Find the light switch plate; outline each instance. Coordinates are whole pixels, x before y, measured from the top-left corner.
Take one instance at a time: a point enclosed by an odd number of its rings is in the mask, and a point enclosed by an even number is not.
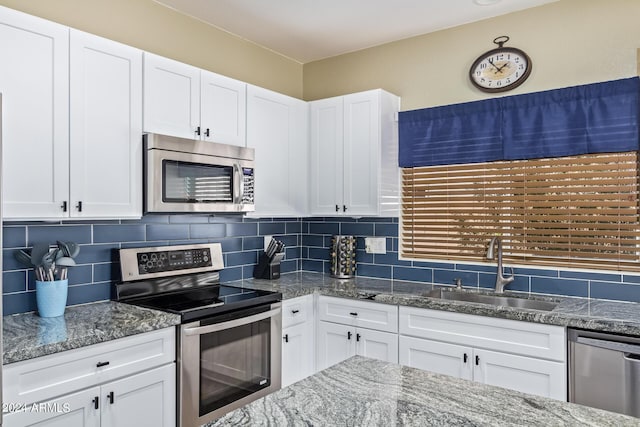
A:
[[[386,238],[382,237],[365,237],[365,247],[366,253],[377,254],[386,254]]]

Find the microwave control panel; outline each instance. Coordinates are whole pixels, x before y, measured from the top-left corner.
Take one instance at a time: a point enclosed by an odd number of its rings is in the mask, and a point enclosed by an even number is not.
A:
[[[242,202],[244,204],[255,204],[254,193],[254,169],[250,168],[243,168],[243,184],[244,190]]]
[[[168,271],[185,270],[202,267],[208,267],[212,266],[211,252],[209,248],[200,248],[196,249],[176,250],[145,252],[137,253],[138,269],[139,274],[155,273]]]

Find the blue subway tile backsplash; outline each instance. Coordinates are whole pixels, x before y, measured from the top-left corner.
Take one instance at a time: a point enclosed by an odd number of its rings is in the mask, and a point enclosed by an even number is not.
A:
[[[640,285],[617,283],[593,281],[590,284],[590,293],[592,298],[601,298],[625,301],[640,302]]]
[[[250,218],[233,214],[229,215],[145,215],[141,220],[78,221],[61,223],[27,222],[5,222],[3,229],[3,301],[4,315],[36,310],[33,272],[14,259],[15,250],[29,247],[35,242],[75,241],[81,245],[76,267],[69,270],[69,305],[111,299],[114,285],[120,279],[117,252],[120,248],[214,242],[221,243],[226,264],[221,274],[221,281],[232,281],[252,277],[254,266],[263,248],[265,235],[270,235],[284,242],[286,255],[281,265],[282,274],[298,270],[329,273],[331,236],[335,234],[353,234],[357,236],[358,248],[356,252],[357,272],[359,276],[451,285],[460,277],[465,287],[493,288],[496,276],[494,264],[467,264],[443,261],[407,261],[399,259],[398,218],[356,218],[338,217],[316,218]],[[640,302],[640,275],[609,272],[579,272],[540,267],[520,268],[513,269],[517,279],[507,288],[514,291],[587,297]],[[364,236],[386,237],[387,254],[367,254],[364,247]]]

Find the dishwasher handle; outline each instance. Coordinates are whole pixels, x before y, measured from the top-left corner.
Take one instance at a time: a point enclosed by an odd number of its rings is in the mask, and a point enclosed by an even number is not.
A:
[[[623,342],[611,341],[595,338],[579,336],[575,340],[577,343],[590,346],[597,347],[609,350],[625,353],[627,358],[635,359],[640,361],[640,345],[627,343]]]

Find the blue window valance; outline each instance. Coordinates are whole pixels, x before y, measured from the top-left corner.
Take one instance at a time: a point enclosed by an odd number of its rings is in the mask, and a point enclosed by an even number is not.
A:
[[[555,157],[593,153],[631,151],[639,149],[638,125],[640,98],[640,79],[636,77],[625,79],[474,102],[402,112],[399,116],[399,167],[409,167]]]

